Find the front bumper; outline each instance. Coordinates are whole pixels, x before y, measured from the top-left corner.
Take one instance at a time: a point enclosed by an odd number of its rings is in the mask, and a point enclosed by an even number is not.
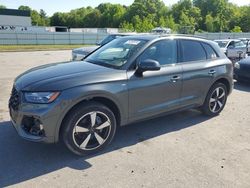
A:
[[[11,107],[9,107],[9,110],[12,123],[20,137],[30,141],[38,142],[51,143],[56,143],[56,136],[58,133],[57,127],[61,117],[60,114],[64,111],[59,102],[48,104],[37,104],[23,103],[21,102],[17,110],[15,110]]]

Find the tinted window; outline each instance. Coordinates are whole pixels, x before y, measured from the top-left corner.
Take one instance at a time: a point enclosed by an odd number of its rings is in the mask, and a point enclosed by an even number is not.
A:
[[[148,59],[152,59],[157,61],[161,64],[160,65],[174,64],[177,63],[177,48],[176,41],[174,40],[162,40],[155,43],[149,47],[145,50],[141,57],[141,61]]]
[[[200,42],[193,41],[189,40],[183,40],[181,41],[182,53],[182,62],[195,61],[206,60],[206,54],[203,48],[200,43]]]
[[[211,46],[205,43],[202,43],[203,46],[206,51],[207,55],[207,59],[214,59],[218,57],[218,56]]]

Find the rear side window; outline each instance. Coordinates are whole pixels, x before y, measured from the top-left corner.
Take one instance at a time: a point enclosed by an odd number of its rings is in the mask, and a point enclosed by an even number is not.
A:
[[[219,56],[217,54],[211,46],[205,43],[202,43],[202,45],[206,51],[207,55],[207,59],[215,59]]]
[[[205,50],[204,49],[200,43],[200,42],[188,40],[181,40],[181,49],[182,53],[181,60],[182,62],[197,61],[205,60],[207,59]]]

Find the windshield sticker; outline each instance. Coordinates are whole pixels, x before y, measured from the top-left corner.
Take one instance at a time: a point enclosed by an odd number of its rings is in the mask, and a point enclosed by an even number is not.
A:
[[[125,44],[136,45],[137,45],[142,41],[134,40],[129,40],[125,42]]]

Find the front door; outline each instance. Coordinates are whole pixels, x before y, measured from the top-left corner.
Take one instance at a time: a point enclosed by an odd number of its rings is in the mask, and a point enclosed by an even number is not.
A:
[[[134,71],[129,71],[128,74],[129,103],[129,120],[133,121],[149,117],[178,108],[181,91],[182,83],[182,69],[181,65],[177,64],[177,49],[176,40],[160,40],[149,46],[137,60],[139,62],[148,59],[152,59],[158,61],[162,68],[158,71],[152,71],[144,72],[142,76],[137,76]]]

